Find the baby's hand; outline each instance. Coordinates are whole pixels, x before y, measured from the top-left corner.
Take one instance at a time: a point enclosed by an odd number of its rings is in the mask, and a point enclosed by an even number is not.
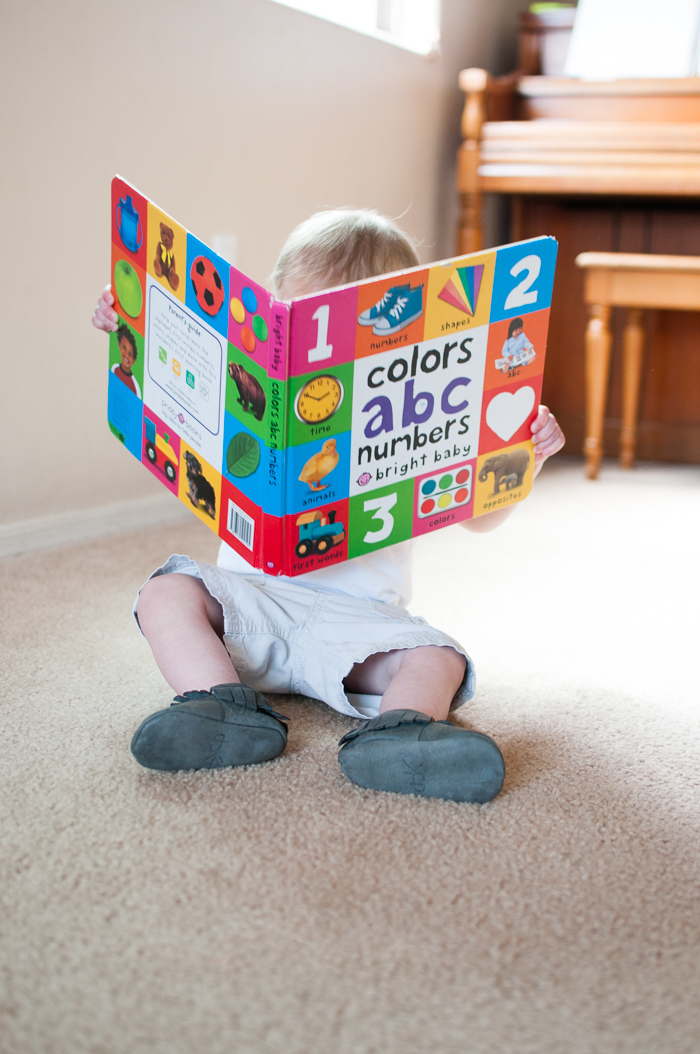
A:
[[[108,332],[113,332],[117,330],[118,326],[118,316],[112,305],[114,304],[114,297],[111,291],[111,286],[109,283],[104,289],[98,301],[92,320],[93,325],[99,329]]]
[[[539,471],[545,460],[562,448],[565,442],[565,437],[556,419],[546,406],[540,405],[535,419],[531,425],[532,440],[534,445],[535,457],[535,472]]]

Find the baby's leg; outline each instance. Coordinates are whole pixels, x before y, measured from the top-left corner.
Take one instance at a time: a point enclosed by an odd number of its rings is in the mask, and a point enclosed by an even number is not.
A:
[[[444,720],[448,715],[452,701],[463,680],[466,667],[466,658],[451,647],[425,645],[411,649],[391,651],[372,655],[362,663],[356,664],[344,681],[345,688],[351,692],[381,694],[380,713],[397,709],[409,709],[423,713],[437,720]]]
[[[137,609],[139,625],[166,680],[177,694],[209,687],[216,684],[238,682],[238,677],[223,642],[224,622],[221,605],[208,591],[201,580],[185,574],[173,573],[151,578],[141,589]]]
[[[287,740],[287,729],[283,718],[270,708],[265,697],[240,682],[223,642],[224,620],[221,606],[199,579],[180,573],[171,573],[151,578],[140,591],[137,609],[139,623],[163,675],[177,693],[174,705],[150,715],[136,730],[131,745],[133,756],[145,767],[169,771],[185,769],[217,768],[253,764],[272,759],[283,751]]]

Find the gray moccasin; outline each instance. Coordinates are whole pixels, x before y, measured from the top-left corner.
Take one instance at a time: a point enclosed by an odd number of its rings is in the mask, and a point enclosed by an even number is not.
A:
[[[192,769],[233,767],[254,764],[270,760],[282,753],[287,743],[287,727],[283,722],[288,720],[270,708],[262,694],[242,684],[232,683],[213,686],[209,691],[190,691],[176,697],[171,707],[156,712],[145,719],[136,731],[131,742],[131,752],[139,763],[148,768],[168,771]]]
[[[437,721],[415,710],[390,710],[348,733],[340,741],[339,762],[346,776],[353,782],[365,788],[467,802],[487,802],[496,796],[503,786],[505,771],[503,758],[497,744],[486,735],[458,727],[445,721]]]

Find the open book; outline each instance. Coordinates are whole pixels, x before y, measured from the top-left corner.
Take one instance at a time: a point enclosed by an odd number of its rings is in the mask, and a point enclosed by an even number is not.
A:
[[[112,287],[121,324],[110,340],[108,424],[129,451],[196,515],[250,563],[272,574],[299,575],[520,501],[531,489],[534,461],[529,428],[539,405],[557,244],[545,237],[382,276],[283,302],[220,257],[121,178],[112,181]]]

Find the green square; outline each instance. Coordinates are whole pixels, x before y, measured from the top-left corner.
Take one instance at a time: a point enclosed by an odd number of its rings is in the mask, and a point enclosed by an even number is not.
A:
[[[195,378],[193,374],[188,370],[186,373],[186,381],[187,385],[194,389],[195,385]]]
[[[413,478],[349,498],[349,541],[348,554],[349,558],[364,554],[408,539],[412,536],[414,485]]]
[[[278,439],[282,439],[282,430],[280,426],[283,421],[284,384],[275,378],[268,378],[266,370],[234,345],[228,343],[228,368],[226,382],[225,405],[227,411],[239,421],[259,439],[269,445],[271,433],[276,429],[279,434]]]
[[[351,430],[352,422],[352,412],[354,361],[326,369],[320,368],[312,372],[288,378],[288,446],[301,445],[315,439],[325,439]],[[322,422],[310,423],[303,420],[297,409],[299,395],[308,383],[322,377],[329,377],[342,387],[342,399],[336,411]]]
[[[162,362],[167,364],[167,351],[161,346],[159,346],[159,358]]]

